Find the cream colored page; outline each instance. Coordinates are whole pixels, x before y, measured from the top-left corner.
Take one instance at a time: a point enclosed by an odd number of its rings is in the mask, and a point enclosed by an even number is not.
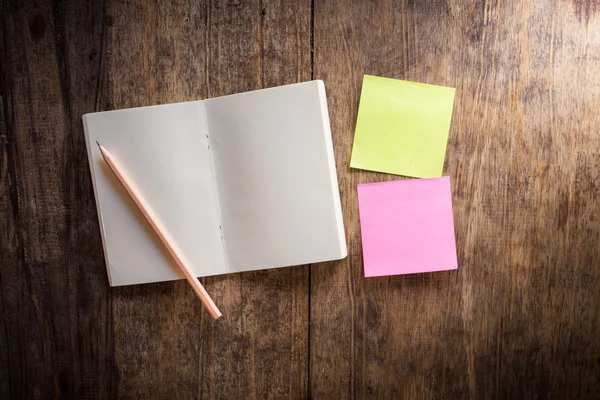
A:
[[[118,160],[191,265],[197,276],[221,274],[227,271],[220,229],[216,192],[206,133],[204,102],[199,101],[90,114],[84,116],[90,161],[110,280],[113,286],[183,279],[184,277],[142,215],[103,160],[95,142],[99,142]]]
[[[343,258],[346,254],[346,246],[324,88],[322,81],[315,81],[206,100],[206,106],[210,140],[215,171],[229,271],[234,272],[297,265]]]

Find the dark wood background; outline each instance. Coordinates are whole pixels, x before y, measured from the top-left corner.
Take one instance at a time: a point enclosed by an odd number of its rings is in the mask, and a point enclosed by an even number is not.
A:
[[[0,399],[11,398],[224,398],[442,398],[600,398],[600,4],[597,0],[359,1],[310,0],[282,1],[32,1],[0,0]],[[339,262],[202,279],[226,317],[214,323],[185,281],[109,289],[80,119],[87,112],[207,98],[312,79],[324,79],[327,91],[350,256]],[[458,271],[364,280],[355,184],[396,178],[390,175],[348,169],[362,78],[365,73],[457,87],[456,101],[444,172],[451,177],[459,264]]]

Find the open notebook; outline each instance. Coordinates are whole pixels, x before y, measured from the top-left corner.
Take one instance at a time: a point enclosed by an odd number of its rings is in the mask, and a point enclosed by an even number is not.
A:
[[[114,286],[183,279],[183,275],[147,222],[104,161],[95,141],[100,142],[120,163],[186,257],[197,276],[204,276],[305,264],[344,258],[347,253],[324,86],[322,81],[312,81],[206,100],[87,114],[83,116],[86,140],[110,284]]]

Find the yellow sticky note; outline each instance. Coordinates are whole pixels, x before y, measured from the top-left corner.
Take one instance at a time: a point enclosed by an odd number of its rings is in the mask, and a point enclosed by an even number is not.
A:
[[[413,177],[424,178],[440,177],[442,173],[454,101],[455,89],[451,88],[387,78],[364,75],[350,167]]]

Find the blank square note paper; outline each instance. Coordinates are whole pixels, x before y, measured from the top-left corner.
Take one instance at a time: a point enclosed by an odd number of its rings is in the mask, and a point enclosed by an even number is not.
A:
[[[454,88],[444,87],[387,78],[365,75],[361,95],[350,167],[413,177],[424,178],[440,177],[442,173],[452,113],[455,92]]]
[[[358,185],[358,196],[365,276],[370,277],[429,272],[457,269],[457,261],[451,198],[450,182],[448,177],[432,179],[420,179]]]

